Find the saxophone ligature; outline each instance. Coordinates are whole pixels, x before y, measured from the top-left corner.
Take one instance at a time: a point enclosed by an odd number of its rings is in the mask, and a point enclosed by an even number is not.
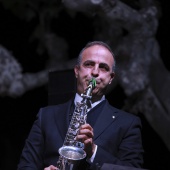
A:
[[[86,153],[84,150],[84,144],[80,142],[75,140],[76,137],[80,126],[86,123],[87,113],[88,106],[87,103],[92,97],[92,91],[96,86],[96,82],[95,78],[92,78],[89,82],[88,86],[84,93],[81,94],[81,95],[83,99],[80,103],[78,101],[76,104],[74,112],[72,116],[68,130],[62,147],[60,148],[59,149],[59,155],[60,153],[59,159],[57,163],[57,168],[60,170],[65,170],[66,164],[74,164],[76,160],[77,161],[83,159],[86,157]]]

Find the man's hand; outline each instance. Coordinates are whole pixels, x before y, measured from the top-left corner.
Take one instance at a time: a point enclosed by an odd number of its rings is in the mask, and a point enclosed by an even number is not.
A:
[[[44,168],[44,170],[58,170],[58,168],[52,165],[51,165],[48,167]]]
[[[84,149],[86,153],[88,158],[90,158],[93,154],[96,146],[93,142],[93,136],[94,138],[93,129],[89,124],[85,124],[81,126],[79,130],[78,135],[77,134],[76,140],[81,142],[84,143]]]

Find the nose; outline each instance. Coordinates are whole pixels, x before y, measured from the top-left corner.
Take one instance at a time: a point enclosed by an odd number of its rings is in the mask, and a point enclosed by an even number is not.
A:
[[[91,73],[93,77],[98,77],[99,75],[99,70],[98,66],[97,66],[93,67],[93,68]]]

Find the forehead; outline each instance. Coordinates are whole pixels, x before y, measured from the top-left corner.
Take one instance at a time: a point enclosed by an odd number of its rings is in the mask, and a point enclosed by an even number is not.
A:
[[[82,56],[82,62],[87,61],[85,60],[90,60],[101,63],[107,63],[109,65],[111,64],[112,65],[114,61],[113,57],[111,53],[106,47],[99,45],[96,45],[89,47],[83,51]]]

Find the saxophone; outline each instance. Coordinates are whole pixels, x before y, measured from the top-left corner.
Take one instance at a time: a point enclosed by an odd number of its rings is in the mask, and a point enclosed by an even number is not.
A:
[[[86,157],[86,153],[84,150],[84,144],[81,142],[75,140],[76,137],[80,126],[86,123],[87,115],[87,111],[88,107],[87,103],[92,97],[92,91],[95,87],[96,85],[96,81],[93,77],[89,82],[88,86],[84,93],[81,94],[81,95],[83,99],[80,103],[78,101],[76,104],[74,112],[71,119],[63,145],[60,149],[59,147],[59,154],[60,154],[59,158],[57,162],[57,168],[60,170],[65,170],[66,166],[72,164],[76,163],[74,162],[83,159]]]

